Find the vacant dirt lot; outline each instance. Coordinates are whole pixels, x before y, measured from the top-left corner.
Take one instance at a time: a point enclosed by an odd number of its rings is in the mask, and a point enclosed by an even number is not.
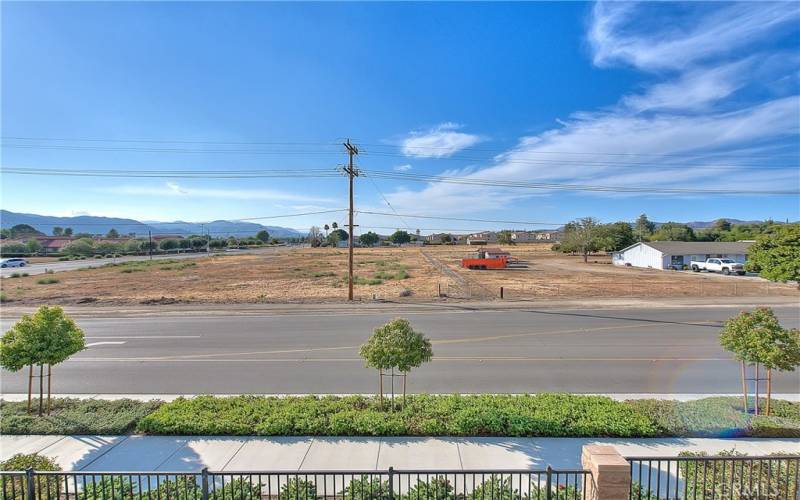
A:
[[[521,245],[507,248],[528,267],[493,271],[472,271],[459,268],[459,260],[473,249],[467,247],[381,248],[356,250],[356,295],[360,300],[382,299],[408,301],[435,299],[440,291],[451,299],[485,299],[498,297],[502,285],[506,298],[657,297],[799,295],[794,285],[769,284],[759,279],[615,267],[606,256],[591,257],[587,265],[580,258],[551,252],[548,245]],[[332,302],[347,299],[347,251],[343,249],[286,248],[263,254],[230,256],[224,255],[177,261],[133,262],[51,274],[2,279],[5,300],[20,304],[52,303],[149,304],[182,302],[217,303]]]

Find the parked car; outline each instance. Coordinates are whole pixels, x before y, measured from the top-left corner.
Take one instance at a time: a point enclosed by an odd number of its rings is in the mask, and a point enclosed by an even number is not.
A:
[[[744,265],[727,258],[709,258],[704,261],[691,261],[690,268],[695,272],[699,272],[703,270],[710,272],[720,272],[723,274],[728,275],[732,273],[735,273],[740,276],[745,274]]]
[[[0,267],[5,268],[20,267],[24,267],[28,265],[28,261],[23,258],[4,258],[0,260]]]

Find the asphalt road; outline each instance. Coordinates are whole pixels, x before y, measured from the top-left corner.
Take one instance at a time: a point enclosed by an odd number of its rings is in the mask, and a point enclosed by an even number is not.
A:
[[[436,309],[402,313],[433,340],[434,361],[414,371],[408,380],[411,392],[449,393],[566,391],[584,393],[737,393],[740,389],[738,366],[718,345],[719,324],[738,310],[720,307],[629,309],[559,309],[467,310],[449,305]],[[54,369],[54,390],[59,393],[175,394],[180,393],[367,393],[376,390],[378,379],[376,371],[364,368],[356,352],[375,327],[392,318],[392,313],[354,311],[333,313],[238,315],[234,313],[182,316],[155,315],[119,318],[83,318],[78,321],[87,336],[88,349]],[[26,374],[3,372],[0,387],[5,394],[26,392]],[[774,393],[797,393],[800,389],[800,376],[796,373],[775,376]],[[775,310],[787,327],[799,327],[798,307],[779,307]],[[15,318],[4,318],[0,323],[5,331]]]
[[[72,271],[84,268],[95,267],[99,267],[111,263],[117,263],[148,260],[149,256],[126,256],[115,258],[107,258],[99,259],[87,258],[86,260],[64,261],[57,261],[45,263],[33,263],[21,268],[17,267],[0,269],[0,276],[7,277],[14,273],[26,273],[30,275],[44,274],[48,270],[55,272]],[[172,259],[187,259],[205,257],[209,255],[204,252],[200,253],[192,253],[161,255],[152,256],[153,260]],[[224,253],[228,254],[238,254],[255,253],[259,250],[234,250]],[[272,250],[271,248],[259,249],[263,252]]]

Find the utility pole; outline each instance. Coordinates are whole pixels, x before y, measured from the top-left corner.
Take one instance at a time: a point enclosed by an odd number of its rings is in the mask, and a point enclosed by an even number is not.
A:
[[[148,247],[149,260],[152,260],[152,235],[150,230],[148,230],[148,238],[149,242]]]
[[[353,161],[354,156],[359,154],[359,150],[355,145],[351,144],[349,139],[343,144],[349,156],[349,160],[348,167],[343,168],[346,174],[347,172],[349,179],[349,229],[348,246],[349,250],[348,263],[348,300],[353,302],[354,298],[353,290],[354,244],[354,178],[360,174],[354,166]]]

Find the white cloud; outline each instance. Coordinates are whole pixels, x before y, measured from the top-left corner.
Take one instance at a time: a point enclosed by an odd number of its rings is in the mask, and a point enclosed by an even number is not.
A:
[[[328,198],[305,195],[267,189],[232,189],[210,188],[194,188],[184,187],[172,182],[168,182],[161,186],[137,186],[133,185],[112,187],[100,189],[100,191],[116,194],[126,195],[169,196],[199,198],[210,198],[244,200],[256,200],[302,202],[323,203],[332,203],[336,201]]]
[[[422,158],[437,158],[448,157],[461,150],[480,142],[480,136],[457,131],[463,126],[450,122],[446,122],[426,131],[414,131],[402,141],[401,148],[403,153],[408,156]]]
[[[773,35],[778,27],[790,26],[800,18],[800,9],[796,2],[770,2],[716,3],[708,5],[697,5],[679,14],[668,13],[667,9],[675,10],[673,5],[659,3],[597,2],[593,10],[588,36],[588,40],[593,52],[594,63],[599,66],[608,66],[617,63],[629,64],[644,70],[683,69],[714,57],[723,56],[754,42]]]
[[[567,119],[557,121],[561,126],[533,136],[521,138],[515,148],[495,158],[486,166],[443,173],[473,179],[495,179],[541,183],[620,186],[687,187],[760,190],[795,189],[800,182],[798,169],[759,169],[750,155],[767,155],[789,147],[796,152],[800,130],[800,98],[795,87],[783,92],[769,90],[771,83],[788,75],[797,78],[799,58],[764,52],[763,47],[747,45],[772,35],[800,16],[798,4],[690,4],[679,9],[680,17],[653,16],[643,11],[666,6],[615,3],[596,5],[588,32],[595,64],[605,66],[620,62],[647,71],[657,71],[657,79],[637,92],[621,96],[618,105],[603,110],[577,112]],[[555,191],[510,189],[484,186],[432,183],[418,191],[401,190],[387,195],[398,211],[422,206],[443,213],[469,213],[506,207],[521,199]],[[763,83],[758,92],[740,95],[743,88]],[[629,194],[596,193],[603,196],[634,196]]]
[[[402,164],[404,165],[400,165],[393,167],[393,171],[404,172],[408,171],[412,169],[412,165],[408,164]]]

